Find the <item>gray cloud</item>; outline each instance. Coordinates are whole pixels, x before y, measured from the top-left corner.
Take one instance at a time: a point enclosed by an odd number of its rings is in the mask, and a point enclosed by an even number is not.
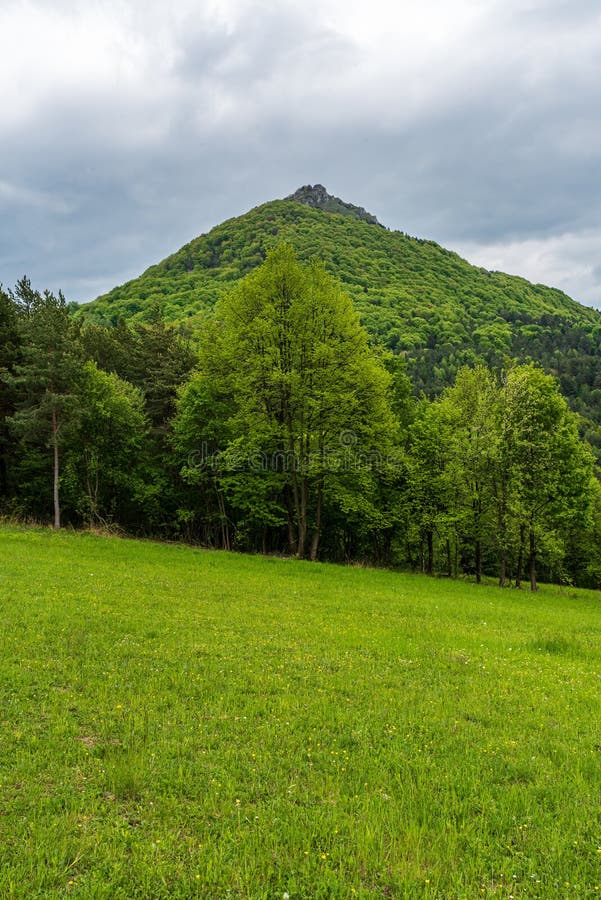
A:
[[[182,0],[171,19],[160,2],[87,5],[36,0],[27,4],[10,2],[0,12],[0,28],[7,37],[6,79],[0,81],[0,279],[9,285],[26,271],[40,287],[63,288],[70,299],[86,300],[143,270],[210,226],[308,182],[321,181],[333,192],[374,212],[384,224],[458,248],[478,262],[556,284],[586,302],[601,305],[598,270],[601,229],[601,125],[595,112],[600,107],[601,20],[596,2],[488,2],[475,9],[467,0],[406,2],[394,13],[380,0],[364,13],[360,4],[329,0],[313,7],[234,0],[213,9]],[[32,76],[32,61],[18,44],[19,35],[37,27],[62,46]]]

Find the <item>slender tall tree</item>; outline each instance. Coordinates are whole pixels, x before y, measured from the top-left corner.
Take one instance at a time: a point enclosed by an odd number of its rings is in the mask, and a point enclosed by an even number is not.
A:
[[[531,590],[537,591],[537,560],[541,547],[561,540],[561,536],[570,525],[578,521],[583,527],[589,518],[592,500],[593,457],[591,451],[579,438],[576,417],[568,408],[555,380],[533,365],[522,365],[510,370],[505,380],[503,406],[504,422],[502,453],[509,479],[513,482],[512,496],[516,523],[519,529],[519,545],[517,579],[520,584],[524,557],[528,557],[528,572]]]
[[[25,280],[18,285],[15,295],[20,309],[21,360],[7,379],[15,394],[15,411],[9,421],[14,435],[26,446],[36,445],[49,449],[51,458],[53,519],[55,529],[61,528],[60,483],[60,464],[63,425],[76,414],[78,381],[82,359],[77,326],[73,323],[62,292],[57,296],[46,290],[43,295],[33,290]]]

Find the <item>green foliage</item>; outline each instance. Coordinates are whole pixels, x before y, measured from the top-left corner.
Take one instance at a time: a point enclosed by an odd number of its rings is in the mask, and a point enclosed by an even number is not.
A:
[[[140,276],[78,310],[77,315],[87,321],[117,324],[122,317],[134,321],[149,321],[157,304],[168,322],[175,322],[188,333],[200,329],[215,304],[238,280],[263,263],[268,251],[284,241],[293,245],[301,262],[319,257],[351,297],[373,341],[407,358],[415,392],[435,396],[452,383],[460,367],[481,361],[499,370],[510,359],[539,362],[547,372],[556,376],[572,408],[597,424],[601,424],[601,404],[597,395],[601,390],[601,316],[597,311],[583,307],[559,291],[501,273],[479,269],[433,242],[420,240],[356,219],[282,200],[268,203],[212,229]],[[589,427],[590,436],[601,450],[601,432]]]
[[[553,378],[530,364],[513,367],[499,379],[484,367],[460,370],[455,383],[434,403],[423,403],[410,430],[410,479],[408,495],[411,506],[410,522],[419,537],[422,569],[434,572],[435,538],[446,545],[446,574],[457,574],[459,557],[464,571],[473,571],[479,582],[487,559],[499,558],[501,586],[505,584],[509,564],[519,587],[527,555],[532,589],[536,589],[536,559],[545,559],[547,570],[561,576],[567,545],[577,523],[584,532],[591,528],[592,501],[597,492],[591,449],[579,439],[576,416],[570,412]],[[593,548],[588,560],[596,557]],[[456,561],[452,565],[452,547]]]
[[[375,453],[386,455],[396,427],[387,400],[390,378],[371,351],[350,300],[319,264],[301,268],[292,249],[283,244],[216,306],[214,325],[206,331],[202,345],[199,376],[193,380],[190,397],[183,393],[180,421],[174,424],[182,446],[207,446],[207,418],[212,432],[230,436],[221,449],[219,481],[231,505],[243,512],[247,525],[279,526],[287,523],[291,549],[302,558],[308,551],[314,559],[321,537],[324,496],[334,505],[338,487],[357,477],[357,471],[348,472],[344,464]],[[366,482],[369,478],[369,461],[360,464]],[[229,417],[221,419],[229,399]],[[367,505],[367,492],[359,492]]]
[[[11,469],[12,460],[12,444],[9,426],[9,419],[14,414],[16,397],[14,388],[7,378],[12,372],[19,358],[20,342],[17,307],[13,299],[0,287],[0,498],[5,502],[14,488]]]
[[[55,528],[59,528],[61,523],[59,491],[60,463],[66,429],[78,414],[77,383],[83,354],[78,338],[78,328],[71,317],[62,294],[57,297],[48,291],[43,294],[32,290],[28,281],[24,279],[18,284],[12,307],[18,318],[19,354],[3,378],[14,393],[14,412],[8,419],[9,429],[21,446],[20,460],[16,465],[16,481],[32,503],[43,502],[45,497],[52,496]]]
[[[145,439],[143,457],[137,456],[138,466],[135,472],[136,503],[123,522],[129,529],[139,532],[161,533],[169,537],[179,533],[178,510],[186,508],[187,494],[177,475],[178,466],[173,458],[171,440],[171,421],[175,412],[177,394],[180,387],[187,378],[197,358],[189,342],[181,337],[173,327],[166,325],[159,309],[155,307],[149,322],[129,325],[122,321],[114,329],[90,324],[82,329],[82,342],[86,353],[100,368],[117,375],[137,388],[143,396],[145,414],[149,421],[150,430]]]
[[[104,326],[73,321],[62,297],[37,294],[26,280],[2,298],[0,328],[6,362],[2,379],[2,489],[7,509],[46,517],[53,489],[56,524],[60,492],[70,523],[113,522],[138,533],[184,538],[211,546],[347,560],[363,559],[453,575],[473,574],[479,582],[498,567],[500,584],[520,583],[527,569],[533,590],[538,578],[598,585],[601,508],[591,452],[580,437],[592,433],[568,407],[554,379],[532,364],[508,365],[500,375],[482,364],[463,368],[435,400],[413,397],[406,359],[371,345],[348,296],[320,262],[301,263],[291,245],[282,244],[224,295],[204,321],[197,354],[154,305],[150,322]],[[488,342],[501,346],[503,329],[488,328]]]
[[[139,484],[143,442],[147,435],[147,422],[142,391],[112,373],[103,372],[91,361],[87,361],[81,371],[78,387],[78,399],[79,413],[71,428],[68,438],[68,451],[65,478],[72,507],[89,525],[104,524],[115,519],[122,521],[127,520],[127,504],[142,491]]]

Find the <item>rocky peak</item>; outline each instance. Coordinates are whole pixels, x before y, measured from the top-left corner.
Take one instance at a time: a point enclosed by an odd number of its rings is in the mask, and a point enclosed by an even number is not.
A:
[[[328,212],[351,216],[369,223],[379,225],[377,218],[369,213],[363,208],[344,202],[339,198],[329,194],[324,186],[320,184],[302,186],[292,194],[284,198],[310,207],[324,210]]]

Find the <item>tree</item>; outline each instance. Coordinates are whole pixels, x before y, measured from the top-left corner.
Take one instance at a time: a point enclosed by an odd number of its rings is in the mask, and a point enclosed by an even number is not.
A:
[[[57,296],[46,290],[43,295],[32,290],[28,280],[24,279],[18,284],[15,295],[20,311],[19,317],[21,346],[21,359],[14,367],[14,374],[7,376],[8,383],[14,389],[16,410],[9,420],[12,431],[25,446],[41,446],[51,451],[52,491],[55,530],[61,527],[61,516],[59,490],[60,460],[63,427],[76,412],[77,400],[77,384],[82,358],[77,328],[70,316],[62,292]]]
[[[234,436],[229,424],[234,413],[233,400],[224,391],[224,385],[218,373],[215,379],[205,368],[204,372],[194,372],[180,391],[176,415],[173,421],[172,443],[178,456],[180,472],[184,481],[195,490],[189,501],[191,507],[184,511],[188,520],[198,518],[203,544],[216,545],[229,550],[232,546],[232,540],[226,494],[223,483],[224,474],[221,470],[220,456]]]
[[[224,467],[222,482],[230,498],[246,509],[246,514],[267,523],[286,522],[290,548],[298,557],[316,559],[323,528],[324,497],[335,495],[336,481],[352,481],[352,465],[369,463],[370,454],[387,452],[396,424],[387,400],[390,378],[382,364],[375,358],[349,298],[318,262],[302,268],[291,248],[283,245],[271,253],[263,265],[244,278],[216,307],[214,324],[206,331],[201,350],[200,377],[213,381],[222,397],[230,399],[232,411],[227,426],[231,436],[221,456]]]
[[[151,321],[145,324],[128,325],[122,320],[113,328],[89,324],[82,330],[82,341],[87,358],[93,360],[99,368],[116,375],[132,384],[141,391],[150,428],[145,441],[144,464],[145,472],[138,486],[139,502],[137,526],[172,534],[178,531],[178,519],[185,497],[186,487],[182,485],[173,455],[171,424],[175,411],[179,387],[187,380],[196,358],[189,341],[185,340],[174,327],[165,325],[159,306],[153,309]]]
[[[579,438],[576,417],[569,410],[554,379],[531,364],[511,368],[506,377],[503,392],[503,420],[500,448],[502,460],[508,474],[510,504],[508,508],[519,528],[519,546],[516,579],[516,586],[520,586],[524,556],[528,555],[528,568],[531,591],[537,591],[537,557],[541,548],[562,556],[561,539],[567,528],[578,521],[583,528],[589,517],[593,493],[593,459],[591,451]]]
[[[496,441],[496,413],[498,389],[492,374],[485,366],[479,365],[473,368],[463,367],[458,371],[454,385],[446,390],[439,402],[443,410],[448,438],[449,467],[447,475],[455,487],[453,506],[455,529],[471,542],[473,549],[474,570],[477,583],[481,582],[483,567],[483,546],[487,538],[494,530],[490,522],[493,500],[491,475]]]
[[[139,390],[112,373],[103,372],[93,362],[89,361],[83,365],[79,379],[77,396],[78,414],[70,424],[67,437],[67,467],[70,477],[71,491],[76,509],[90,525],[105,521],[116,512],[119,502],[131,499],[139,492],[139,469],[141,448],[147,429],[143,395]]]
[[[9,490],[9,469],[12,456],[11,452],[13,444],[8,424],[8,419],[15,411],[14,406],[15,398],[14,389],[7,379],[13,372],[14,367],[19,358],[20,342],[18,323],[18,307],[14,299],[0,287],[0,497],[7,497]]]
[[[448,523],[454,504],[454,487],[449,475],[451,433],[441,404],[424,400],[418,409],[416,417],[409,430],[409,473],[408,484],[409,526],[416,530],[419,543],[420,568],[422,572],[432,575],[434,571],[435,554],[434,539],[437,532],[443,533],[448,540]],[[450,575],[451,562],[449,558],[447,564]]]

